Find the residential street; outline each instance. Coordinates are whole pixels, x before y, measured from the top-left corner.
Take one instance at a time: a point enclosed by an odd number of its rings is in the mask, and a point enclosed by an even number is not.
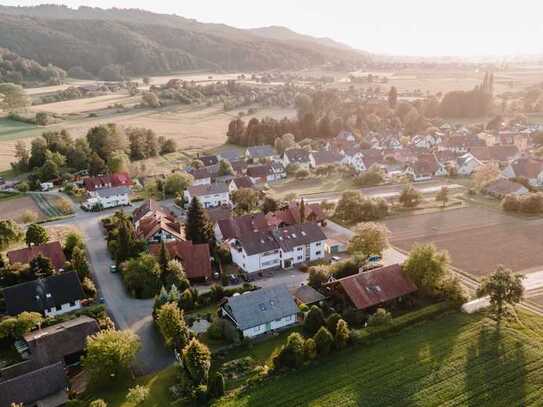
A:
[[[113,274],[109,271],[109,267],[112,263],[101,228],[100,219],[116,210],[105,211],[98,213],[84,212],[76,208],[76,216],[65,220],[51,223],[57,225],[74,225],[78,227],[83,235],[86,243],[92,270],[99,291],[99,295],[103,298],[109,312],[119,329],[130,329],[140,337],[142,344],[142,348],[137,358],[136,371],[138,375],[144,375],[165,368],[174,361],[173,353],[164,347],[162,340],[153,325],[152,315],[153,300],[139,300],[131,298],[125,290],[119,274]]]

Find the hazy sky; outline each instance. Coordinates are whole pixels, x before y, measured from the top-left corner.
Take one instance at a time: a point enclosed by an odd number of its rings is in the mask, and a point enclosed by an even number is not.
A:
[[[408,55],[495,55],[529,53],[543,53],[543,3],[539,0],[375,0],[268,0],[264,1],[232,0],[156,0],[151,2],[142,0],[41,0],[0,0],[2,5],[33,5],[43,3],[60,3],[74,7],[84,5],[100,7],[139,8],[166,13],[172,13],[206,22],[218,22],[242,28],[275,25],[282,25],[302,33],[333,38],[357,48],[375,52]]]

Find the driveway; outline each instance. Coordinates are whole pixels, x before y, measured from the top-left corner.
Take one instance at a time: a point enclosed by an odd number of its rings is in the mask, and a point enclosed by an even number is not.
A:
[[[138,355],[135,368],[138,375],[148,374],[169,366],[174,360],[173,353],[164,347],[162,340],[153,325],[152,314],[154,300],[139,300],[130,297],[126,291],[123,283],[119,274],[113,274],[108,270],[112,262],[102,230],[99,219],[116,210],[95,213],[76,210],[76,217],[53,223],[57,225],[75,225],[80,229],[84,237],[87,248],[92,271],[99,293],[104,300],[109,313],[120,330],[130,329],[141,338],[142,348]]]

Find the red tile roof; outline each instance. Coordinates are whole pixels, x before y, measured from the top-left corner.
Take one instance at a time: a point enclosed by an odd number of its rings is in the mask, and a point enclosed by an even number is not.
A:
[[[17,263],[28,264],[41,253],[41,255],[50,259],[54,268],[57,269],[63,269],[66,261],[66,258],[62,249],[61,244],[57,241],[34,246],[8,252],[7,256],[11,264]]]
[[[207,279],[211,278],[212,272],[210,257],[209,244],[194,244],[190,241],[172,241],[165,244],[171,258],[179,259],[182,262],[186,276],[190,279]],[[159,256],[161,244],[153,244],[149,246],[149,252],[155,256]]]
[[[417,288],[415,285],[403,272],[400,265],[397,264],[361,273],[335,281],[328,284],[334,286],[340,285],[353,304],[358,309],[364,309],[387,302],[405,295],[415,292]]]
[[[106,176],[90,177],[84,179],[84,186],[87,191],[94,191],[98,189],[105,188],[123,186],[128,186],[132,185],[132,181],[127,173],[118,173]]]

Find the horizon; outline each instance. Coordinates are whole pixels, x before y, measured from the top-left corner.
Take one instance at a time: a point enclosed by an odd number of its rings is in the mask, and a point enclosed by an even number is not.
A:
[[[228,4],[214,4],[209,0],[203,0],[182,5],[172,5],[162,1],[155,2],[151,8],[141,0],[129,1],[95,0],[84,1],[72,0],[62,1],[6,0],[1,5],[8,6],[36,6],[42,4],[66,5],[71,8],[82,6],[103,8],[136,9],[165,14],[172,14],[206,23],[224,24],[243,29],[277,26],[287,28],[298,33],[321,38],[328,38],[359,50],[383,55],[421,57],[460,57],[467,58],[510,57],[543,54],[543,47],[535,40],[538,34],[543,32],[543,26],[538,17],[541,6],[530,4],[528,0],[518,0],[514,11],[505,4],[494,4],[485,0],[473,4],[465,0],[437,4],[419,0],[406,4],[391,0],[384,0],[378,4],[362,5],[348,8],[339,6],[334,10],[329,10],[328,4],[321,0],[310,2],[305,1],[291,4],[283,0],[274,1],[275,8],[260,13],[235,1]],[[358,22],[365,15],[370,15],[369,21]],[[484,20],[485,13],[491,14],[491,18]],[[464,10],[471,10],[470,15],[466,14]]]

